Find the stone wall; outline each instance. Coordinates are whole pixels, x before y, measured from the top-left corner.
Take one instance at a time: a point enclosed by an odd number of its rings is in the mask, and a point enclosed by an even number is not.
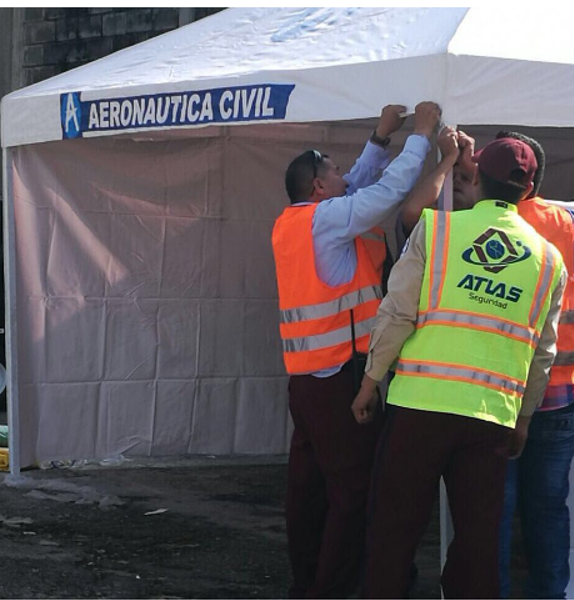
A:
[[[22,15],[23,26],[22,47],[22,68],[21,79],[22,85],[29,85],[100,58],[119,50],[141,42],[190,22],[222,10],[221,8],[198,8],[192,9],[170,8],[124,8],[120,9],[100,8],[25,8]]]

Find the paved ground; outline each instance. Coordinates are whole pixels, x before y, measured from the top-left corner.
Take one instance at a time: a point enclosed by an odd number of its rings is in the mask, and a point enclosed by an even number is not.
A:
[[[20,478],[5,477],[0,489],[0,598],[284,598],[289,581],[283,513],[286,467],[284,457],[274,457],[263,462],[250,459],[187,459],[170,463],[129,461],[120,466],[68,468],[25,472]],[[412,597],[439,598],[438,580],[439,562],[438,514],[435,510],[435,515],[416,558],[421,575]]]

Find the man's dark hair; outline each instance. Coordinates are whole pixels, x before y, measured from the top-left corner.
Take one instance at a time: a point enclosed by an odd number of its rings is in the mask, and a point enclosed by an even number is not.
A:
[[[324,159],[329,155],[322,154],[316,150],[308,150],[294,159],[287,168],[285,179],[286,190],[292,204],[308,200],[313,193],[313,181],[317,175],[322,175],[325,169]]]
[[[540,143],[536,140],[519,132],[509,131],[501,131],[497,134],[496,139],[507,138],[517,139],[527,144],[531,148],[535,155],[537,161],[538,167],[535,173],[533,181],[534,187],[529,197],[537,196],[544,176],[545,168],[545,153]]]
[[[479,177],[484,199],[493,199],[502,200],[512,204],[517,204],[521,199],[526,189],[526,187],[516,184],[501,183],[487,175],[479,169]]]

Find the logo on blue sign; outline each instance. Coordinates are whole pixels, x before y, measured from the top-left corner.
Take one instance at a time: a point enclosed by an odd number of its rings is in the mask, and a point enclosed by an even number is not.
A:
[[[155,94],[132,97],[81,101],[78,93],[69,93],[61,95],[61,119],[64,138],[72,138],[92,133],[127,130],[141,130],[158,128],[230,123],[235,122],[253,122],[285,119],[290,96],[295,86],[284,84],[261,84],[187,92]]]
[[[76,138],[81,134],[82,104],[80,100],[79,93],[75,92],[73,93],[61,94],[61,119],[64,136],[64,138]]]

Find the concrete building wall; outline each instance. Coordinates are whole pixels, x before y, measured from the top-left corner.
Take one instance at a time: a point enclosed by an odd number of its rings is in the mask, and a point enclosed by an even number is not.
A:
[[[21,86],[18,71],[19,62],[18,58],[21,36],[21,26],[20,19],[23,13],[23,9],[9,8],[0,8],[0,98]]]
[[[11,70],[10,65],[12,57],[12,22],[13,10],[6,8],[0,8],[0,95],[4,95],[11,90]]]
[[[223,9],[217,8],[200,8],[192,9],[170,8],[25,8],[23,15],[22,65],[24,85],[29,85],[105,56],[214,13]]]

